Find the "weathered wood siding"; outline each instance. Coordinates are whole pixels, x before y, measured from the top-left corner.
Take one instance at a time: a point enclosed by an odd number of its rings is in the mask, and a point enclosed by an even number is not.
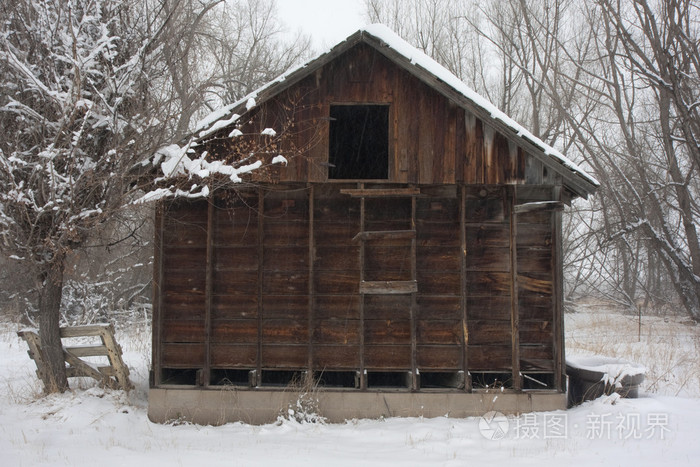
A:
[[[256,116],[249,133],[255,134],[268,127],[286,132],[279,153],[296,155],[284,169],[275,170],[274,179],[285,182],[326,182],[328,178],[329,117],[331,104],[389,104],[389,182],[428,184],[555,184],[559,177],[489,125],[392,62],[375,49],[365,44],[360,44],[253,110]],[[216,156],[225,154],[233,145],[229,129],[224,129],[206,149]],[[274,151],[260,157],[272,158],[278,153]]]
[[[468,322],[468,368],[473,371],[509,371],[512,365],[511,288],[513,277],[511,273],[511,249],[509,207],[506,189],[502,187],[485,188],[469,190],[466,197],[465,208],[467,245],[465,278]]]
[[[188,383],[211,384],[210,374],[217,370],[290,370],[380,372],[512,373],[512,387],[521,388],[520,372],[555,374],[560,370],[557,311],[554,257],[554,213],[546,209],[515,215],[514,204],[551,198],[552,187],[529,188],[519,197],[512,187],[455,185],[423,188],[419,197],[359,198],[340,193],[345,188],[357,188],[357,184],[328,184],[267,185],[225,194],[209,201],[167,203],[159,210],[155,269],[154,350],[155,384],[166,384],[174,370],[191,370],[199,375]],[[416,294],[360,294],[360,281],[410,281],[414,265],[417,282]],[[410,241],[401,236],[369,241],[363,247],[354,237],[361,231],[410,231],[415,230],[415,258]]]
[[[155,287],[153,348],[155,383],[218,384],[232,378],[255,385],[265,381],[265,372],[339,372],[343,387],[351,386],[354,373],[361,389],[369,387],[366,372],[389,376],[407,374],[406,386],[418,390],[422,382],[439,385],[444,374],[450,387],[468,390],[499,380],[513,390],[540,388],[564,390],[561,294],[560,214],[550,208],[518,210],[515,206],[537,201],[563,201],[571,195],[562,187],[562,176],[471,112],[415,77],[367,44],[358,44],[253,109],[246,136],[229,138],[230,128],[223,129],[199,148],[224,161],[237,151],[251,152],[263,142],[272,144],[256,157],[269,159],[280,153],[292,156],[287,167],[278,166],[252,176],[257,185],[222,193],[208,201],[166,203],[158,210],[154,278]],[[389,155],[387,180],[328,180],[330,107],[334,104],[387,104],[389,108]],[[357,195],[365,189],[396,189],[392,196]],[[283,135],[278,146],[260,131],[272,127]]]
[[[551,373],[557,386],[562,386],[563,329],[562,325],[563,315],[558,281],[561,270],[557,262],[557,249],[562,247],[557,244],[557,230],[561,228],[557,221],[558,211],[551,209],[539,209],[517,215],[517,250],[519,337],[519,350],[520,368],[522,372]],[[520,204],[553,200],[556,196],[552,187],[533,187],[521,190],[522,196],[516,201]]]

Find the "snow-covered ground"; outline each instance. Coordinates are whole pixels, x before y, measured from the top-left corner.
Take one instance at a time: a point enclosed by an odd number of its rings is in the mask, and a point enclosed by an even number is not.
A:
[[[184,465],[384,466],[389,465],[495,465],[500,462],[522,465],[549,465],[561,462],[565,465],[696,465],[700,452],[700,394],[698,353],[700,346],[700,329],[676,319],[644,318],[640,343],[635,319],[618,314],[602,314],[599,307],[589,306],[567,316],[567,349],[570,354],[615,356],[639,362],[648,368],[648,377],[639,399],[602,398],[570,410],[503,418],[487,416],[464,419],[445,418],[423,419],[352,420],[342,424],[301,424],[286,420],[260,427],[236,423],[218,427],[179,424],[159,425],[147,421],[147,373],[149,353],[149,331],[118,333],[136,388],[130,393],[100,389],[90,382],[71,381],[74,389],[65,394],[41,397],[33,366],[26,353],[26,345],[15,336],[16,325],[0,324],[0,454],[0,466],[21,466],[146,465],[150,467]]]

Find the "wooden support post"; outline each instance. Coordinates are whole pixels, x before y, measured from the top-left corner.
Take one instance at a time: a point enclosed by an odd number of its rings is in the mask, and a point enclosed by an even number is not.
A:
[[[464,388],[466,392],[471,392],[472,388],[471,376],[469,376],[468,361],[468,343],[469,339],[468,320],[467,298],[466,275],[466,257],[467,251],[466,228],[466,186],[460,185],[460,204],[459,208],[460,224],[460,302],[462,316],[462,342],[461,367],[464,374]]]
[[[198,383],[204,386],[208,386],[210,382],[211,368],[211,346],[212,324],[211,316],[212,312],[214,272],[214,233],[215,225],[214,221],[215,211],[215,200],[213,192],[208,203],[206,246],[205,281],[205,321],[204,325],[205,333],[205,365],[202,372],[201,379]]]
[[[152,333],[152,374],[150,380],[151,386],[157,386],[161,384],[162,368],[162,349],[161,334],[163,325],[162,320],[162,314],[164,298],[162,285],[164,274],[163,238],[165,213],[165,202],[161,201],[156,205],[154,249],[153,288]]]
[[[313,378],[314,360],[314,349],[313,340],[315,320],[314,314],[315,304],[315,292],[314,281],[315,269],[314,265],[315,261],[314,213],[314,185],[308,184],[308,269],[308,362],[308,372]]]
[[[564,331],[563,288],[562,215],[562,210],[555,210],[551,215],[550,225],[553,230],[552,255],[553,286],[552,289],[553,311],[553,345],[555,388],[560,391],[565,391],[566,377],[565,373],[566,369],[565,354]],[[561,201],[561,187],[556,185],[553,189],[553,199],[557,201]]]
[[[37,367],[37,377],[41,380],[45,387],[49,387],[51,383],[47,375],[47,369],[46,362],[41,347],[39,335],[35,332],[26,330],[17,332],[19,337],[23,338],[27,342],[29,349],[28,354],[31,359],[34,360]]]
[[[257,301],[257,313],[258,317],[257,336],[257,350],[256,373],[257,380],[255,386],[261,385],[262,371],[262,363],[263,313],[263,283],[264,277],[263,273],[264,257],[264,216],[265,212],[264,205],[264,191],[259,186],[258,191],[258,207],[257,214],[258,242],[257,246],[258,252],[258,277],[257,290],[258,294]]]
[[[122,350],[114,336],[114,329],[111,324],[106,328],[102,328],[100,335],[103,344],[107,350],[107,356],[110,363],[110,367],[114,370],[114,374],[110,376],[116,377],[117,386],[127,390],[133,388],[133,386],[129,379],[129,370],[122,358]],[[97,368],[103,373],[104,373],[103,368]]]
[[[510,266],[511,272],[511,301],[512,365],[513,387],[516,391],[522,389],[522,380],[520,372],[520,352],[519,329],[518,277],[517,248],[517,216],[515,210],[516,199],[515,188],[510,186],[506,188],[507,208],[509,214],[510,230],[510,256],[511,262]]]
[[[365,296],[360,289],[359,311],[360,327],[360,333],[359,337],[360,343],[360,376],[359,387],[363,390],[367,388],[367,372],[365,366],[365,318],[364,314],[365,304]],[[361,283],[364,282],[365,274],[365,242],[360,242],[359,256],[360,278]],[[365,232],[365,197],[360,197],[360,233]],[[358,183],[358,191],[364,191],[364,183]]]
[[[411,280],[415,285],[411,293],[410,318],[411,346],[411,389],[415,391],[419,390],[419,383],[417,360],[417,268],[417,248],[416,235],[411,236],[410,256],[411,268]],[[416,232],[416,221],[417,201],[415,195],[411,199],[411,221],[410,230]],[[416,189],[415,187],[410,187]]]

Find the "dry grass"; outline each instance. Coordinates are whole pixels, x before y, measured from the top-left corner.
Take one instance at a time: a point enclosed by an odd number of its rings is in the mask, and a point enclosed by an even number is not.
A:
[[[587,301],[578,303],[575,307],[575,312],[566,314],[565,321],[567,354],[599,355],[620,358],[644,365],[647,369],[645,381],[642,386],[642,391],[665,395],[677,395],[700,397],[700,328],[683,316],[642,316],[640,328],[638,317],[627,314],[607,303]]]

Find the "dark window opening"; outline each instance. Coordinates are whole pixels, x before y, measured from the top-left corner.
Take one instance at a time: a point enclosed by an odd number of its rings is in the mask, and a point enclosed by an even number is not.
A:
[[[388,179],[388,147],[389,105],[331,105],[330,110],[329,157],[329,179]]]
[[[512,388],[513,386],[512,373],[482,372],[471,372],[472,385],[472,389],[491,389]]]
[[[461,372],[420,372],[420,389],[464,389],[464,373],[460,371]]]
[[[253,379],[254,373],[249,370],[233,369],[212,369],[210,376],[210,385],[220,385],[227,386],[231,385],[240,386],[255,386]]]
[[[162,368],[161,373],[160,384],[165,385],[197,385],[197,377],[198,369],[182,369]]]
[[[262,386],[293,387],[302,387],[304,380],[305,372],[301,371],[283,370],[262,370],[261,383]]]
[[[367,386],[369,389],[380,388],[410,388],[411,384],[411,378],[412,374],[409,372],[371,372],[367,372]]]
[[[322,372],[315,373],[314,380],[319,387],[334,388],[355,388],[359,387],[359,374],[354,371],[324,371]]]

